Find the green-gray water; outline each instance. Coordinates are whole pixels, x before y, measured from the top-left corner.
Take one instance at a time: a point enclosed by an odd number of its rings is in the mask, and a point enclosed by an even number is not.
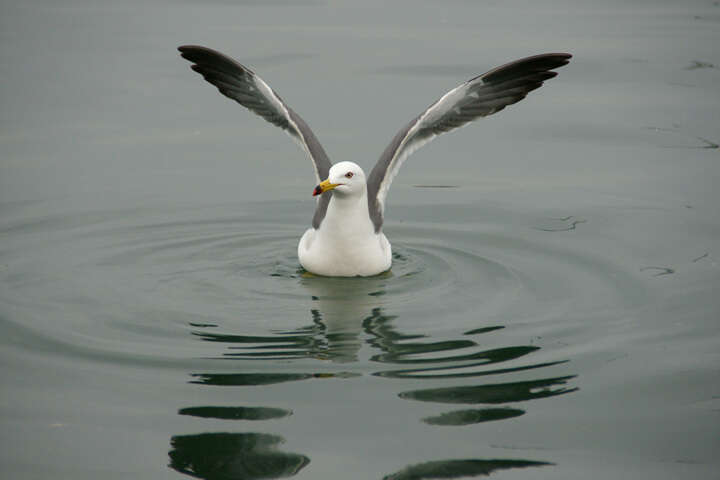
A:
[[[1,477],[16,479],[73,478],[331,479],[542,478],[712,478],[719,473],[720,383],[720,157],[717,113],[720,107],[720,6],[715,2],[460,2],[158,2],[3,2],[0,18],[0,357]],[[570,51],[575,58],[551,81],[517,105],[430,144],[406,161],[389,194],[385,231],[395,250],[392,273],[365,279],[327,279],[305,274],[297,263],[296,246],[313,213],[313,172],[302,152],[279,131],[218,94],[190,70],[174,49],[185,43],[204,44],[232,55],[256,70],[311,125],[334,161],[352,160],[369,169],[393,133],[450,87],[507,61],[543,51]]]

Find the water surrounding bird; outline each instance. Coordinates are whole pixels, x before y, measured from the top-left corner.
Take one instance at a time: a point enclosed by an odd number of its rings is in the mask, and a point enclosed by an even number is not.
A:
[[[450,90],[411,121],[396,134],[368,175],[356,163],[344,161],[333,165],[307,123],[296,113],[253,71],[224,54],[203,46],[186,45],[178,48],[182,57],[193,63],[192,68],[222,93],[286,132],[303,148],[313,163],[318,184],[312,194],[319,197],[311,225],[301,238],[298,247],[298,258],[303,268],[312,273],[324,276],[373,276],[389,270],[392,264],[392,251],[390,243],[382,231],[384,207],[390,185],[405,159],[415,151],[439,135],[461,127],[478,118],[493,114],[523,99],[530,92],[558,74],[552,70],[568,64],[571,55],[567,53],[547,53],[523,58],[503,65],[473,78]]]

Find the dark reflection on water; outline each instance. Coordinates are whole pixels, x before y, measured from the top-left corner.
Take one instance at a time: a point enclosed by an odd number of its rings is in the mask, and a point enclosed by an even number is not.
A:
[[[196,379],[189,382],[189,383],[213,386],[261,386],[308,379],[337,378],[351,378],[360,375],[352,372],[337,372],[333,373],[306,373],[246,373],[232,374],[216,373],[192,374]]]
[[[275,384],[285,382],[301,380],[312,378],[312,374],[290,373],[253,373],[231,374],[222,374],[208,373],[206,374],[195,374],[191,375],[197,380],[193,380],[189,383],[219,386],[258,386]]]
[[[487,364],[488,362],[448,366],[436,367],[417,369],[412,369],[385,371],[376,372],[374,375],[393,378],[420,378],[424,379],[451,378],[463,378],[510,373],[551,366],[559,364],[566,363],[566,361],[556,361],[554,362],[548,362],[510,368],[454,373],[430,374],[424,373],[433,371],[480,366]],[[416,375],[421,372],[423,375]]]
[[[517,417],[523,415],[526,411],[513,408],[491,408],[487,409],[475,409],[461,410],[449,412],[436,416],[424,418],[422,421],[430,425],[457,426],[468,425]]]
[[[210,418],[232,420],[266,420],[286,417],[292,414],[290,410],[266,407],[230,407],[208,406],[202,407],[191,407],[180,409],[178,414],[204,418]]]
[[[370,360],[383,363],[410,365],[425,365],[421,368],[384,370],[373,373],[374,375],[393,378],[422,378],[426,379],[474,377],[514,372],[550,366],[566,362],[558,361],[526,365],[502,369],[484,370],[479,371],[474,368],[514,360],[539,350],[538,346],[517,346],[497,348],[458,355],[436,356],[429,358],[419,357],[424,354],[435,354],[441,352],[452,352],[462,349],[474,348],[478,345],[475,341],[464,339],[436,342],[404,342],[402,341],[426,338],[426,335],[404,335],[396,332],[391,322],[394,317],[383,314],[381,308],[373,309],[372,315],[363,321],[363,327],[366,333],[373,336],[368,343],[384,352],[374,356]],[[477,328],[465,333],[470,334],[488,333],[504,328],[499,326]]]
[[[560,395],[576,391],[578,387],[565,387],[566,382],[576,376],[575,375],[538,380],[495,384],[450,387],[416,390],[403,392],[398,395],[402,398],[428,402],[438,402],[456,404],[495,404],[530,400]]]
[[[504,326],[491,326],[487,327],[483,327],[471,330],[464,333],[466,335],[471,335],[478,334],[487,333],[505,328]]]
[[[293,476],[310,462],[309,458],[303,455],[278,451],[277,446],[284,441],[281,436],[259,433],[203,433],[205,434],[174,436],[171,440],[170,467],[179,472],[195,477],[209,480],[222,479],[252,480]]]
[[[510,469],[547,466],[555,464],[546,462],[525,460],[505,459],[492,459],[488,460],[474,459],[458,459],[427,462],[409,466],[398,472],[385,476],[383,480],[411,480],[434,479],[443,479],[467,477],[487,476],[496,471]]]
[[[321,378],[351,378],[363,375],[386,379],[408,379],[428,381],[431,386],[437,379],[456,380],[465,383],[439,388],[419,388],[399,392],[390,386],[388,394],[408,400],[450,404],[488,404],[496,407],[456,410],[417,419],[425,424],[440,427],[465,427],[524,416],[527,411],[510,404],[566,394],[578,390],[570,384],[575,375],[551,376],[512,382],[512,374],[548,368],[569,361],[534,362],[530,359],[541,349],[535,345],[498,345],[497,340],[491,348],[479,346],[480,335],[487,344],[505,325],[483,325],[457,334],[457,338],[433,338],[436,333],[408,333],[401,331],[397,316],[388,313],[382,302],[393,275],[370,279],[329,279],[306,276],[292,277],[308,290],[310,300],[309,323],[296,329],[258,334],[247,334],[217,331],[223,326],[194,324],[192,335],[199,340],[221,345],[225,348],[214,358],[224,362],[236,360],[243,370],[217,373],[191,373],[190,383],[211,386],[263,388],[272,385]],[[210,433],[172,437],[171,468],[201,478],[271,478],[294,475],[310,461],[307,456],[279,452],[274,448],[283,438],[261,433]],[[552,465],[543,461],[499,459],[450,459],[411,465],[384,478],[391,479],[451,478],[485,476],[499,470]],[[291,414],[290,410],[262,407],[227,407],[197,406],[180,409],[179,414],[224,420],[263,420],[280,419]],[[356,363],[360,373],[338,370],[328,372],[328,365]],[[477,384],[477,378],[500,374],[507,381]],[[299,363],[299,360],[322,360],[321,373],[309,371],[314,363]],[[263,372],[251,371],[263,361]]]

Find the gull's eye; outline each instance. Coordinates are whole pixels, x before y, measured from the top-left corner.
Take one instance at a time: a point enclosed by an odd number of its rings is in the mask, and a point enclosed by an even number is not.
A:
[[[347,172],[345,175],[346,178],[352,178],[354,174],[352,173],[354,172]]]

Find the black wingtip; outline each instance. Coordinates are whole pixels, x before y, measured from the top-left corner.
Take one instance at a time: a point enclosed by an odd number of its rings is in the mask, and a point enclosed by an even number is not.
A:
[[[566,53],[558,52],[556,53],[546,53],[527,57],[505,64],[475,78],[482,78],[483,81],[492,83],[501,82],[524,75],[529,75],[548,72],[568,64],[573,55]]]
[[[182,45],[177,47],[177,49],[181,54],[182,57],[187,58],[188,55],[195,51],[195,52],[201,49],[202,49],[206,48],[204,47],[193,45]]]
[[[192,45],[186,44],[188,45],[182,45],[177,47],[177,50],[183,53],[190,51],[197,50],[210,50],[206,47],[198,45]]]
[[[180,52],[180,56],[185,59],[192,62],[196,62],[198,57],[204,51],[208,48],[194,45],[183,45],[176,48]]]

